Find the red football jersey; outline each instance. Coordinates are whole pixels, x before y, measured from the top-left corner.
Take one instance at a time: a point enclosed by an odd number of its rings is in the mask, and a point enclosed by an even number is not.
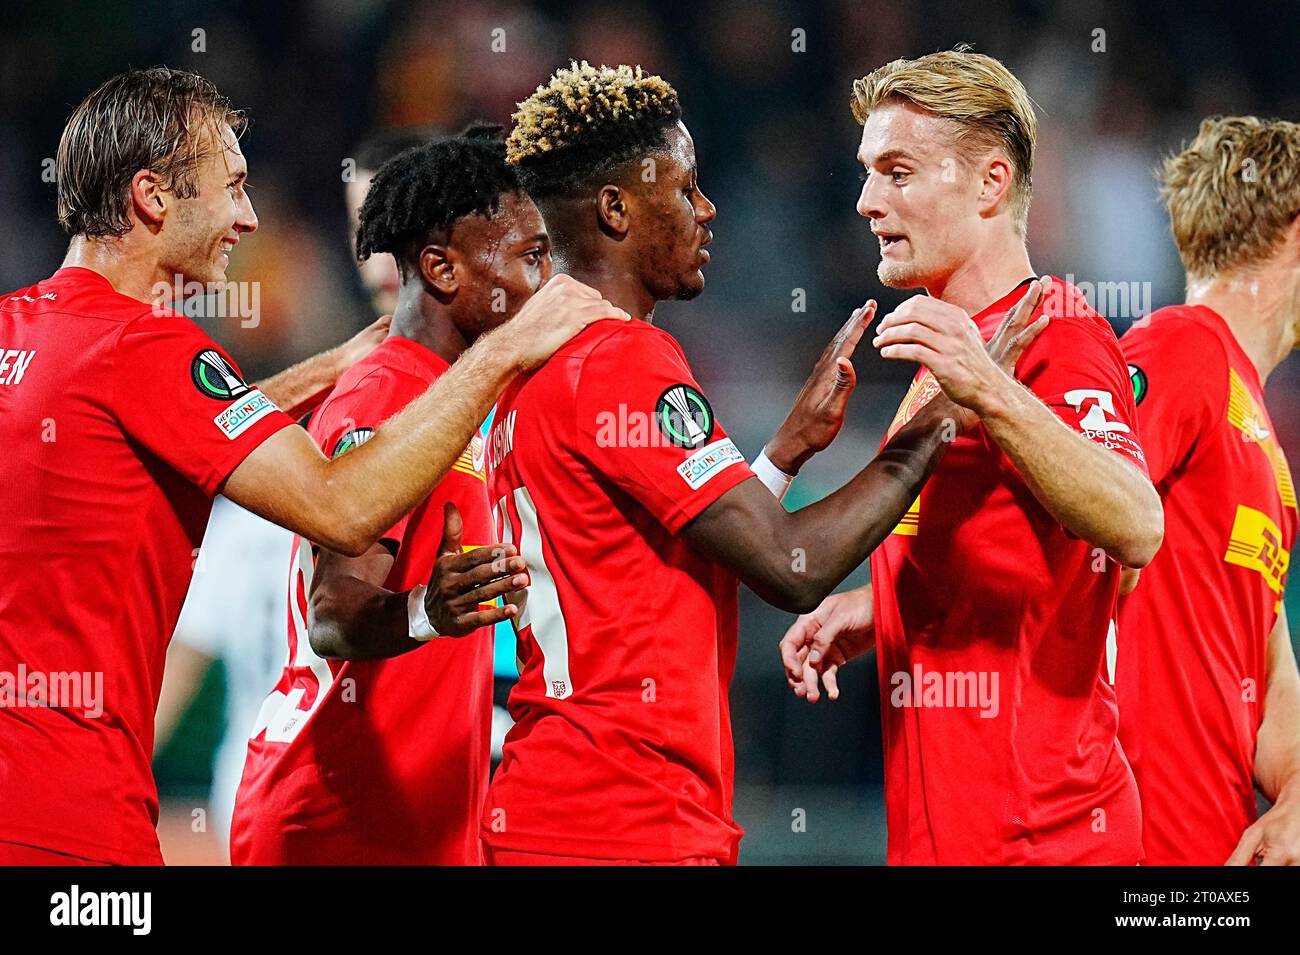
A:
[[[1296,496],[1288,466],[1269,419],[1257,371],[1219,314],[1204,306],[1175,306],[1162,309],[1135,324],[1121,341],[1137,397],[1137,411],[1151,476],[1165,504],[1165,539],[1159,554],[1142,572],[1136,590],[1120,602],[1116,687],[1120,700],[1121,740],[1134,768],[1142,798],[1144,850],[1149,864],[1221,865],[1230,857],[1244,829],[1255,820],[1254,755],[1266,687],[1267,640],[1280,609],[1287,569],[1297,530]]]
[[[587,327],[539,368],[511,383],[501,400],[488,443],[489,484],[503,541],[515,543],[529,564],[532,583],[517,621],[523,669],[508,704],[516,723],[506,738],[503,760],[489,790],[482,831],[491,848],[555,855],[669,861],[701,856],[733,861],[742,832],[732,819],[734,761],[728,698],[736,651],[738,585],[735,576],[697,552],[678,534],[684,525],[752,472],[716,420],[673,336],[647,323],[603,321]]]
[[[1120,576],[1119,568],[1100,551],[1064,530],[1037,501],[1011,462],[981,425],[957,436],[907,515],[871,558],[885,753],[888,860],[891,864],[1133,864],[1141,859],[1138,798],[1133,776],[1117,740],[1117,707],[1105,667]],[[1074,287],[1058,280],[1039,308],[1052,322],[1020,359],[1016,375],[1069,426],[1143,467],[1143,453],[1136,439],[1132,392],[1114,333]],[[939,391],[932,375],[922,368],[890,429],[891,435]],[[986,340],[1025,291],[1023,285],[973,317]]]
[[[263,706],[252,733],[232,823],[231,856],[235,864],[338,865],[482,865],[478,823],[489,775],[492,692],[492,628],[483,628],[462,638],[436,639],[406,654],[383,660],[327,661],[314,654],[307,637],[307,612],[314,562],[312,544],[297,538],[290,570],[288,664]],[[338,455],[363,442],[385,421],[422,394],[449,366],[426,346],[392,335],[345,374],[309,424],[309,431],[326,455]],[[483,442],[478,434],[432,494],[383,537],[397,549],[385,589],[403,592],[429,580],[441,541],[444,503],[453,501],[464,520],[464,548],[494,544],[483,465]]]
[[[267,437],[294,422],[259,391],[244,384],[234,363],[188,318],[120,294],[97,272],[73,266],[0,300],[0,549],[0,840],[110,863],[155,864],[162,862],[155,830],[159,806],[151,769],[155,713],[166,649],[180,612],[214,495],[231,472]]]

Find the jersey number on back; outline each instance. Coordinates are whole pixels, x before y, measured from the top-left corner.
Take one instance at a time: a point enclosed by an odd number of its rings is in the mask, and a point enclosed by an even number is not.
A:
[[[569,669],[568,634],[554,577],[546,563],[542,547],[541,528],[536,507],[527,488],[521,487],[498,500],[494,513],[499,538],[503,544],[515,544],[528,566],[532,584],[523,598],[515,625],[521,637],[530,638],[542,656],[542,675],[547,698],[564,699],[571,697],[574,691]]]

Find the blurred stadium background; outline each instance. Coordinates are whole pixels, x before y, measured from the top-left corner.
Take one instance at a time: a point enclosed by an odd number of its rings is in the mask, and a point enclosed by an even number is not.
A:
[[[677,86],[699,151],[701,186],[719,207],[708,290],[691,305],[662,305],[658,322],[680,339],[722,420],[751,458],[776,427],[824,343],[854,307],[874,295],[886,310],[902,298],[876,283],[874,242],[853,208],[859,186],[854,155],[858,132],[847,107],[850,81],[888,60],[967,43],[1008,63],[1042,108],[1029,246],[1037,269],[1084,283],[1120,283],[1141,293],[1122,308],[1094,301],[1121,334],[1135,316],[1181,298],[1182,273],[1154,187],[1153,166],[1213,112],[1300,117],[1295,61],[1300,5],[1174,0],[1133,3],[991,0],[978,4],[916,0],[657,2],[414,2],[410,0],[317,0],[135,3],[62,1],[8,5],[0,49],[0,287],[17,288],[55,270],[66,246],[54,216],[52,160],[63,123],[74,105],[99,82],[124,68],[164,63],[205,74],[254,118],[244,142],[261,228],[236,254],[231,279],[261,282],[260,322],[252,328],[230,319],[206,325],[255,378],[342,340],[374,318],[350,260],[342,172],[355,144],[373,129],[429,124],[452,132],[476,117],[506,123],[515,103],[570,58],[642,64]],[[733,693],[738,772],[736,816],[747,831],[741,862],[876,863],[884,858],[878,701],[871,666],[850,667],[840,702],[809,707],[786,691],[774,646],[792,618],[742,594],[741,653]],[[164,802],[164,849],[173,864],[219,859],[211,834],[191,832],[192,811],[206,804],[215,744],[222,734],[224,675],[215,665],[156,764]],[[796,506],[832,490],[873,453],[911,374],[863,349],[849,426],[833,448],[807,467],[787,501]],[[1300,461],[1300,361],[1291,360],[1269,381],[1269,409],[1292,462]],[[1288,594],[1293,633],[1300,633],[1300,596]]]

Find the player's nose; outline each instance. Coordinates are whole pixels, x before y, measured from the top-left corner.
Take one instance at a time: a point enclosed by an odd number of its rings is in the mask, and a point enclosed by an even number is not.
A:
[[[717,209],[714,203],[704,195],[702,191],[697,188],[695,193],[696,199],[696,221],[702,224],[713,220],[717,214]]]
[[[879,192],[873,188],[873,177],[869,177],[863,184],[856,206],[856,210],[860,216],[872,220],[882,218],[886,215],[886,210],[880,198]]]
[[[246,232],[250,233],[256,231],[259,223],[250,198],[245,192],[242,201],[237,210],[237,216],[235,224],[235,229],[240,232]]]

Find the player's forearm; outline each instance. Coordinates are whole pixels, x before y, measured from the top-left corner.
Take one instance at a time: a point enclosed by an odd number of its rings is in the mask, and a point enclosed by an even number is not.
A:
[[[891,533],[908,510],[956,434],[954,409],[947,399],[940,395],[907,424],[855,478],[830,496],[791,514],[783,551],[804,555],[804,569],[795,568],[789,579],[800,612],[810,612],[864,560]]]
[[[1031,392],[1008,378],[1007,387],[980,412],[984,427],[1012,461],[1036,499],[1064,528],[1107,553],[1123,566],[1141,568],[1154,557],[1163,539],[1163,511],[1158,495],[1148,479],[1120,455],[1073,431]]]
[[[450,470],[521,365],[509,339],[492,332],[467,351],[426,392],[379,428],[371,439],[354,450],[322,465],[319,486],[324,503],[320,510],[325,532],[336,538],[334,544],[314,535],[307,535],[349,555],[359,555],[400,518],[414,508]]]
[[[278,406],[292,417],[299,418],[320,403],[333,387],[344,368],[341,361],[342,345],[307,359],[261,382],[257,386]]]
[[[406,593],[395,593],[352,576],[339,576],[315,587],[311,596],[309,640],[315,653],[326,659],[359,660],[391,658],[418,648],[424,644],[410,638]]]
[[[1300,799],[1300,679],[1284,608],[1280,614],[1268,640],[1267,665],[1267,685],[1264,702],[1264,713],[1257,739],[1255,759],[1255,779],[1260,789],[1271,802],[1276,803],[1282,799]]]

